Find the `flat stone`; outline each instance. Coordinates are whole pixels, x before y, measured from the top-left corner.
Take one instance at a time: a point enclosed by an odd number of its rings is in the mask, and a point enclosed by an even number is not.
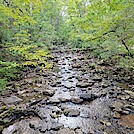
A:
[[[66,89],[67,87],[69,89],[74,87],[71,82],[69,82],[64,85]]]
[[[110,85],[108,83],[104,82],[102,82],[101,85],[103,88],[106,88]]]
[[[41,133],[37,130],[32,129],[34,128],[30,128],[29,121],[27,120],[22,120],[19,122],[17,122],[12,125],[11,125],[3,130],[2,134],[16,134],[14,133],[21,134],[34,134]]]
[[[77,98],[71,98],[71,102],[77,104],[81,104],[83,101],[83,99]]]
[[[116,101],[115,102],[114,101],[112,105],[109,106],[112,108],[121,108],[123,105],[123,103]]]
[[[109,127],[110,125],[111,127],[111,123],[109,121],[105,121],[101,120],[100,123]]]
[[[89,83],[93,83],[94,85],[95,81],[89,79],[88,82]]]
[[[70,100],[66,98],[57,98],[61,101],[59,102],[68,102]]]
[[[60,130],[61,127],[62,129],[63,125],[63,124],[55,122],[54,123],[50,123],[48,127],[48,130],[56,130],[54,131]]]
[[[11,97],[4,99],[4,103],[7,104],[11,104],[20,103],[22,100],[23,102],[23,100],[16,96],[11,96]]]
[[[55,119],[55,118],[59,117],[59,115],[55,113],[50,114],[51,117]]]
[[[130,112],[126,110],[124,110],[123,109],[122,114],[128,115]]]
[[[43,91],[43,95],[52,96],[56,93],[52,90],[48,89],[47,89]]]
[[[130,97],[130,95],[120,95],[116,97],[120,99],[123,100],[128,100]]]
[[[80,99],[83,99],[85,101],[91,101],[97,98],[98,97],[94,94],[90,94],[86,93],[85,94],[81,94],[80,97]]]
[[[65,109],[64,114],[69,117],[76,117],[80,115],[80,111],[79,110],[71,109]]]
[[[117,119],[120,119],[121,117],[121,115],[117,112],[115,112],[113,117]]]
[[[70,91],[70,96],[74,96],[75,94],[75,92],[74,91]]]
[[[129,95],[134,97],[134,92],[129,90],[124,90],[125,93],[129,94]]]
[[[75,85],[78,87],[82,88],[86,88],[93,85],[93,83],[83,82],[79,82]]]
[[[35,129],[40,127],[41,126],[40,121],[41,120],[35,117],[29,122],[31,128],[34,128]]]
[[[42,84],[36,84],[37,87],[42,87]]]
[[[77,134],[83,134],[82,130],[80,129],[76,129],[75,132]]]
[[[91,79],[93,80],[96,81],[100,81],[98,82],[102,81],[102,78],[100,76],[95,76]]]
[[[81,65],[77,64],[75,64],[71,67],[76,68],[81,68]]]
[[[68,128],[64,128],[62,129],[61,129],[56,133],[61,134],[74,134],[73,131]]]
[[[134,114],[129,114],[131,115],[127,115],[121,116],[121,118],[118,123],[118,124],[122,126],[126,126],[132,128],[134,128]]]
[[[20,95],[24,94],[25,92],[26,94],[26,90],[24,90],[16,92]]]
[[[123,110],[119,107],[115,107],[113,111],[115,111],[121,113],[122,113]]]
[[[46,104],[57,104],[61,102],[59,101],[61,100],[52,98],[46,102],[48,103]]]

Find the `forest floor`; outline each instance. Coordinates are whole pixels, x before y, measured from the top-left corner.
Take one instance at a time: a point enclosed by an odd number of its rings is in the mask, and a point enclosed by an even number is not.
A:
[[[50,60],[55,64],[52,70],[46,70],[41,71],[37,68],[29,70],[25,70],[24,74],[24,78],[18,81],[8,84],[7,89],[1,92],[0,103],[0,130],[2,134],[70,134],[134,134],[134,83],[133,74],[126,74],[120,70],[116,69],[111,65],[105,64],[101,61],[96,58],[90,56],[88,51],[80,50],[79,49],[73,50],[66,48],[59,50],[52,50],[52,54],[55,59]]]

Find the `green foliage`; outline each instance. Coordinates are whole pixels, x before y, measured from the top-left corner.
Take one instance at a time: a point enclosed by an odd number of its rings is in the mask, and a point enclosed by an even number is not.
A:
[[[1,58],[0,65],[0,77],[2,85],[4,85],[5,81],[9,81],[9,80],[18,78],[20,73],[20,70],[28,66],[28,67],[32,67],[51,68],[52,64],[47,63],[47,59],[52,57],[49,53],[47,49],[50,46],[54,44],[54,42],[57,42],[59,38],[58,37],[58,30],[60,26],[61,17],[59,13],[61,6],[54,0],[48,0],[50,1],[44,0],[33,1],[31,0],[14,0],[10,1],[0,1],[0,40],[0,60]]]
[[[0,79],[0,91],[4,90],[6,86],[7,82],[6,79]]]
[[[69,0],[65,2],[67,6],[66,15],[67,13],[66,20],[71,27],[71,31],[69,35],[69,40],[73,47],[89,47],[94,48],[94,55],[96,55],[101,58],[106,59],[107,59],[114,56],[115,55],[122,54],[126,54],[132,57],[134,56],[133,53],[134,48],[133,47],[134,42],[133,33],[134,26],[133,19],[133,14],[134,10],[133,5],[134,5],[132,0],[110,0],[112,1],[106,0],[95,0],[97,1],[92,0],[88,1],[82,0],[75,1]]]

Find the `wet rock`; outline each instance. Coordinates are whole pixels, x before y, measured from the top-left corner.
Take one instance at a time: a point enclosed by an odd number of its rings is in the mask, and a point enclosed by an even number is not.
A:
[[[134,128],[134,114],[129,114],[131,115],[127,115],[121,116],[121,118],[118,123],[119,125],[126,126],[132,128]]]
[[[124,114],[128,115],[130,112],[126,110],[122,110],[122,114]]]
[[[47,89],[43,91],[43,95],[52,96],[56,93],[54,91],[50,89]]]
[[[133,111],[134,111],[134,106],[132,102],[130,105],[128,104],[124,106],[124,107]]]
[[[71,88],[68,90],[72,91],[75,91],[75,88]]]
[[[75,92],[74,91],[70,91],[70,96],[74,96],[75,94]]]
[[[100,76],[95,76],[91,79],[93,80],[96,81],[100,81],[98,82],[102,81],[102,78]]]
[[[110,85],[108,83],[104,82],[102,82],[101,85],[103,88],[106,88]]]
[[[85,101],[91,101],[97,98],[97,95],[93,94],[84,93],[86,94],[81,94],[80,97],[80,99],[83,99]]]
[[[65,88],[69,89],[74,87],[71,82],[67,82],[64,86],[65,86]]]
[[[42,88],[42,84],[38,84],[37,82],[36,86],[40,88],[41,86]]]
[[[39,103],[42,104],[46,104],[48,99],[49,98],[45,98]]]
[[[78,98],[74,97],[76,98],[71,98],[71,102],[77,104],[81,104],[83,101],[83,99],[81,99],[77,97]]]
[[[28,105],[30,106],[35,105],[43,100],[40,99],[38,100],[34,100]]]
[[[24,90],[16,92],[20,95],[24,94],[25,92],[26,94],[26,90]]]
[[[96,82],[90,79],[88,79],[88,83],[93,83],[94,84]]]
[[[11,96],[11,97],[4,99],[4,103],[7,104],[13,104],[20,103],[22,100],[23,102],[23,100],[16,96]]]
[[[63,127],[63,124],[55,122],[53,122],[48,125],[48,130],[55,130],[56,131]]]
[[[116,112],[122,113],[123,110],[119,107],[116,107],[112,110]]]
[[[121,108],[123,105],[124,104],[118,101],[115,101],[115,103],[114,101],[112,105],[110,105],[110,108],[114,108],[112,109],[117,108]]]
[[[62,129],[61,129],[56,133],[61,134],[74,134],[73,131],[68,128],[64,128]]]
[[[75,132],[77,134],[83,134],[82,130],[80,129],[76,129]]]
[[[47,101],[47,104],[56,104],[60,103],[60,100],[59,99],[51,98]]]
[[[80,111],[79,110],[71,109],[65,109],[64,112],[65,116],[72,117],[76,117],[80,115]]]
[[[129,90],[124,90],[125,93],[129,94],[129,95],[134,97],[134,92]]]
[[[46,133],[45,132],[47,131],[48,125],[46,121],[44,119],[41,124],[40,132]]]
[[[65,103],[63,102],[68,102],[70,100],[66,98],[59,98],[60,102]]]
[[[36,129],[40,127],[41,126],[40,121],[38,118],[33,118],[33,119],[29,121],[29,126],[32,128]]]
[[[100,123],[107,126],[107,127],[111,126],[111,123],[109,121],[105,121],[101,120]]]
[[[21,121],[16,123],[12,125],[7,128],[4,129],[2,133],[3,134],[16,134],[14,133],[21,134],[36,134],[40,132],[37,130],[32,129],[34,128],[30,128],[29,123],[29,121],[27,120],[21,120]]]
[[[123,100],[128,100],[130,97],[130,95],[120,95],[116,97],[120,99]]]
[[[71,66],[74,68],[81,68],[81,65],[79,64],[75,64]]]
[[[76,76],[72,75],[71,75],[67,78],[70,79],[72,79]]]
[[[55,119],[55,118],[59,117],[59,115],[55,113],[50,114],[51,117]]]
[[[117,112],[115,112],[113,117],[117,119],[120,119],[121,117],[121,115]]]
[[[90,83],[80,82],[76,84],[76,86],[82,88],[86,88],[93,85],[93,83]]]

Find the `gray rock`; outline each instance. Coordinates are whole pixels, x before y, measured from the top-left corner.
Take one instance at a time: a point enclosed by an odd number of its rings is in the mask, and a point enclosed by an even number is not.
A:
[[[52,96],[56,93],[54,91],[50,89],[47,89],[43,91],[43,95]]]
[[[11,104],[20,103],[22,100],[23,102],[23,100],[16,96],[11,96],[11,97],[4,99],[4,103],[7,104]]]
[[[76,129],[75,132],[77,134],[83,134],[82,130],[80,129]]]
[[[121,108],[123,105],[124,104],[118,101],[116,101],[114,102],[110,105],[110,108]]]
[[[51,117],[55,119],[55,118],[59,117],[59,115],[55,113],[50,114]]]
[[[133,128],[134,130],[134,114],[129,114],[131,115],[127,115],[121,116],[121,118],[118,123],[118,124],[122,126],[126,126],[130,128]]]
[[[64,98],[59,98],[60,102],[68,102],[69,100],[70,99]]]
[[[62,128],[64,129],[60,129],[57,133],[58,134],[74,134],[73,131],[68,128]]]
[[[96,81],[100,81],[98,82],[102,81],[102,78],[100,76],[95,76],[91,79],[93,80]]]
[[[93,83],[91,83],[85,82],[87,83],[83,82],[80,82],[76,84],[76,86],[82,88],[86,88],[93,85]]]
[[[130,112],[126,110],[123,110],[122,113],[123,114],[127,115],[131,113]]]
[[[81,68],[81,65],[79,64],[75,64],[71,67],[76,68]]]
[[[22,120],[19,122],[17,122],[12,125],[11,125],[7,128],[4,129],[2,133],[3,134],[16,134],[14,133],[21,134],[36,134],[40,132],[37,130],[32,129],[34,128],[30,128],[29,123],[29,121],[27,120]],[[36,127],[36,124],[35,125]]]
[[[80,115],[80,111],[79,110],[71,109],[65,109],[64,112],[65,115],[69,117],[76,117]]]
[[[106,121],[100,120],[100,123],[107,126],[107,127],[111,126],[111,123],[108,121]]]
[[[93,94],[84,93],[86,94],[81,94],[80,97],[80,99],[83,99],[85,101],[91,101],[97,98],[97,95]]]
[[[74,97],[76,98],[71,98],[71,102],[77,104],[79,104],[83,102],[83,99],[78,98]]]
[[[130,95],[121,95],[119,96],[116,97],[119,98],[122,100],[128,100],[130,97]]]
[[[109,84],[103,81],[101,84],[101,85],[103,88],[107,88],[109,85]]]
[[[117,119],[120,119],[121,117],[121,115],[117,112],[115,112],[113,117]]]
[[[66,89],[67,87],[69,89],[75,87],[72,85],[73,84],[69,82],[64,85]]]
[[[125,90],[124,92],[128,94],[129,94],[129,95],[134,97],[134,92],[129,90]]]
[[[49,98],[51,99],[47,101],[47,104],[56,104],[60,103],[60,100],[59,99]]]
[[[55,122],[53,122],[49,124],[48,129],[49,130],[55,130],[56,131],[63,127],[63,124]]]

